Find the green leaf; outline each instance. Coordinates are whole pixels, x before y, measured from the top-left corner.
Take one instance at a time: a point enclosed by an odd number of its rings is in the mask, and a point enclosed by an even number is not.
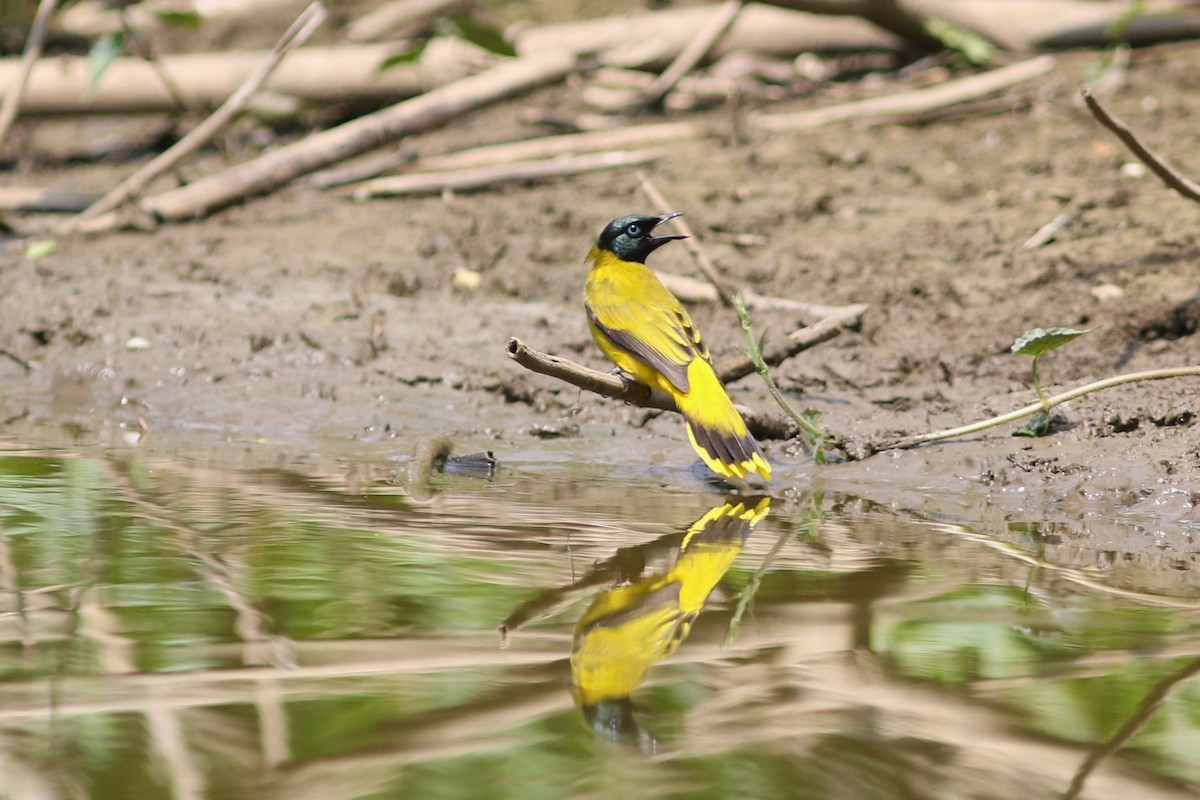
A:
[[[945,46],[959,54],[971,64],[977,66],[984,66],[991,62],[995,52],[995,47],[990,41],[971,30],[961,27],[941,18],[931,17],[925,24],[926,31]]]
[[[151,14],[170,26],[187,30],[196,31],[200,29],[203,19],[200,13],[194,10],[184,10],[150,9]]]
[[[29,243],[26,247],[24,253],[25,258],[31,261],[35,261],[46,256],[53,254],[57,248],[57,243],[53,240],[39,240]]]
[[[1036,412],[1029,420],[1026,424],[1013,432],[1013,436],[1036,437],[1044,436],[1049,432],[1050,424],[1050,417],[1044,412]]]
[[[421,57],[425,50],[426,44],[423,43],[390,55],[383,59],[375,71],[381,73],[397,65],[415,63]]]
[[[115,31],[102,37],[95,42],[88,53],[88,76],[87,91],[91,92],[112,62],[122,54],[124,46],[124,33],[120,31]]]
[[[516,56],[516,51],[497,28],[487,25],[467,16],[451,16],[447,18],[457,36],[494,54],[510,57]]]
[[[1016,354],[1030,356],[1036,358],[1059,347],[1076,338],[1090,332],[1090,329],[1076,329],[1060,327],[1036,328],[1028,331],[1018,338],[1011,347],[1011,351]]]

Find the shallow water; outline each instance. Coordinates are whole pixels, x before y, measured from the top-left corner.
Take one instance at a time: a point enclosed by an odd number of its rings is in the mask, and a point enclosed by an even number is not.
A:
[[[1200,787],[1200,583],[1193,558],[1176,551],[1121,552],[1090,547],[1084,525],[1040,525],[1001,515],[950,516],[941,506],[894,508],[831,492],[765,500],[633,486],[599,476],[576,482],[557,472],[530,480],[504,468],[494,477],[440,476],[414,493],[363,467],[218,471],[166,459],[64,451],[0,451],[0,798],[721,797],[884,798],[1193,797]]]

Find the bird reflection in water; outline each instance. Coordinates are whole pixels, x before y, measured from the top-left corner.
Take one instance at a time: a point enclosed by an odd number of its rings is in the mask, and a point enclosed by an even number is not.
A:
[[[716,586],[733,563],[750,532],[769,513],[770,499],[765,497],[725,503],[708,511],[682,535],[672,534],[641,546],[624,548],[567,588],[547,592],[516,610],[500,629],[505,634],[530,621],[560,611],[589,587],[612,584],[595,597],[575,627],[571,666],[573,695],[585,719],[600,737],[650,751],[655,743],[641,725],[631,695],[644,680],[650,667],[673,653],[685,636]],[[667,554],[666,565],[648,570],[646,565],[660,559]]]

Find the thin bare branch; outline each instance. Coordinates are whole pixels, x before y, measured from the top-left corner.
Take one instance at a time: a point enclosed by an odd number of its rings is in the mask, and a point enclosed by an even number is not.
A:
[[[715,265],[701,247],[693,231],[683,217],[676,217],[674,223],[687,237],[683,242],[708,280],[716,290],[723,305],[732,309],[732,296],[718,273]],[[645,173],[638,172],[639,186],[652,204],[657,206],[662,214],[674,209]]]
[[[0,144],[2,144],[8,131],[18,115],[21,102],[30,73],[41,53],[46,31],[49,21],[55,10],[58,0],[41,0],[25,44],[16,81],[10,86],[0,107]]]
[[[1090,87],[1086,86],[1081,88],[1080,93],[1089,110],[1098,121],[1115,134],[1128,149],[1152,170],[1169,187],[1187,199],[1200,202],[1200,185],[1190,180],[1168,164],[1165,160],[1142,142],[1124,122],[1112,116],[1103,106]]]
[[[646,105],[655,106],[660,104],[667,94],[671,92],[683,77],[689,73],[712,49],[717,42],[726,34],[742,10],[744,4],[739,0],[728,0],[717,9],[711,20],[679,54],[669,66],[654,81],[644,98]]]
[[[306,8],[284,34],[259,66],[232,96],[211,115],[173,146],[136,171],[101,199],[69,223],[67,228],[115,209],[140,192],[154,179],[198,150],[209,141],[241,111],[254,93],[288,54],[306,41],[328,15],[321,2],[314,2]]]

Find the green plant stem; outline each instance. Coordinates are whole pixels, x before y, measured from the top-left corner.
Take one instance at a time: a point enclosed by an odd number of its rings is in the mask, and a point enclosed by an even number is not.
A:
[[[1037,368],[1038,363],[1040,356],[1035,356],[1032,360],[1031,368],[1034,388],[1041,404],[1043,412],[1045,413],[1048,421],[1050,414],[1051,406],[1041,384]]]
[[[1055,406],[1094,392],[1130,383],[1190,376],[1200,378],[1200,366],[1184,367],[1145,371],[1116,376],[1093,382],[1047,398],[1043,396],[1038,402],[1005,414],[960,427],[904,438],[880,447],[881,450],[911,447],[922,444],[959,437],[1025,418],[1041,411],[1047,412]]]
[[[793,420],[815,449],[829,437],[826,431],[813,423],[795,410],[783,395],[769,374],[769,368],[762,355],[761,343],[755,336],[740,292],[733,297],[734,307],[750,345],[748,355],[757,372],[762,378],[772,396],[788,416]]]

